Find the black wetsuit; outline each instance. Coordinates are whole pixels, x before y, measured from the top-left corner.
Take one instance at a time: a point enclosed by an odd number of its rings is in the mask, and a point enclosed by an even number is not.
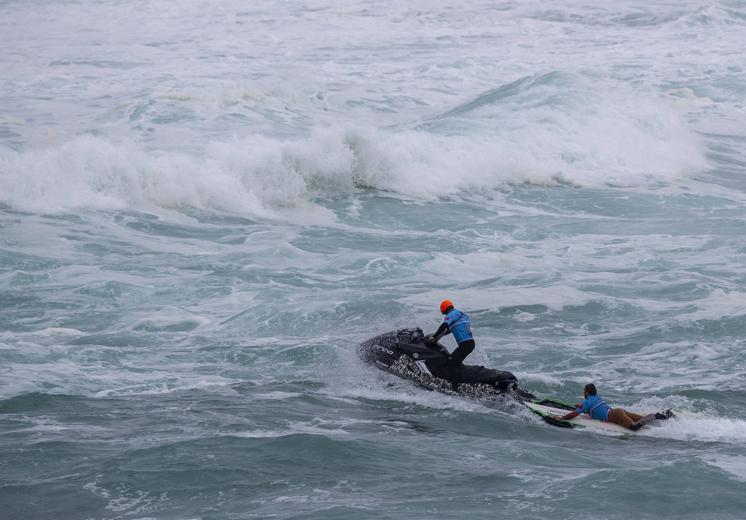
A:
[[[455,363],[462,363],[465,359],[475,348],[475,341],[472,339],[468,339],[458,343],[457,347],[450,355],[450,360]],[[444,321],[433,335],[436,342],[442,337],[450,333],[449,325]]]

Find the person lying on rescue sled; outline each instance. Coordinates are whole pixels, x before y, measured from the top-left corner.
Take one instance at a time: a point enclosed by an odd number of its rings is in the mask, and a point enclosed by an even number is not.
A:
[[[633,431],[637,431],[649,421],[654,419],[663,420],[673,417],[673,413],[669,410],[643,416],[626,410],[622,408],[612,408],[606,404],[602,397],[597,394],[597,390],[594,384],[587,384],[584,388],[584,402],[576,405],[576,410],[556,419],[562,421],[572,419],[583,413],[588,414],[594,419],[606,422],[611,422],[620,425]]]

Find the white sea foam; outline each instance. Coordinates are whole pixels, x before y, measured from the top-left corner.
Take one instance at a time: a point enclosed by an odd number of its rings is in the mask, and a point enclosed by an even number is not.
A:
[[[453,289],[448,292],[448,297],[455,301],[469,302],[469,308],[475,310],[494,310],[507,307],[534,305],[540,305],[552,310],[560,310],[569,306],[579,306],[600,298],[592,294],[582,291],[570,286],[560,285],[553,286],[523,287],[505,287],[465,289]],[[431,308],[434,301],[440,301],[444,296],[443,290],[437,291],[426,291],[400,299],[400,300],[426,308]]]
[[[263,429],[249,430],[241,432],[231,432],[224,435],[229,436],[248,438],[276,438],[300,434],[315,435],[328,437],[349,435],[349,432],[340,427],[334,428],[328,428],[322,427],[315,423],[305,422],[299,422],[289,422],[284,429],[267,430]]]
[[[671,419],[661,423],[660,426],[648,428],[641,433],[645,435],[685,441],[720,442],[740,444],[746,441],[746,421],[739,418],[721,416],[711,410],[704,410],[698,409],[702,405],[680,396],[672,396],[667,398],[650,397],[628,406],[623,407],[639,413],[649,413],[670,408],[677,415],[677,419]]]
[[[101,485],[96,482],[89,482],[82,486],[83,489],[98,497],[109,500],[105,508],[110,511],[119,514],[126,511],[129,516],[137,515],[156,502],[161,501],[165,499],[165,493],[158,496],[153,495],[150,492],[133,489],[126,485],[122,485],[111,488]],[[153,517],[143,516],[136,516],[140,520],[148,520]]]
[[[144,317],[137,321],[133,328],[137,329],[159,331],[190,331],[199,327],[210,323],[210,319],[179,308],[165,308],[153,313],[149,313],[147,317]]]
[[[547,374],[516,371],[515,374],[521,382],[537,382],[552,386],[559,386],[562,384],[562,380],[557,377]]]
[[[707,297],[696,302],[698,310],[689,314],[684,315],[683,319],[700,320],[717,320],[726,317],[733,317],[746,316],[746,293],[737,291],[725,291],[719,288],[711,291]]]
[[[192,390],[199,390],[235,393],[232,387],[238,380],[225,378],[220,376],[207,376],[191,375],[180,377],[169,377],[170,373],[153,373],[146,378],[150,381],[126,385],[122,380],[109,379],[109,385],[116,386],[95,393],[95,397],[146,395],[155,395],[168,394]],[[171,364],[170,369],[178,368]]]
[[[88,424],[67,421],[61,422],[53,416],[36,416],[27,420],[33,425],[27,427],[23,427],[7,431],[2,433],[34,433],[37,439],[52,439],[58,437],[66,437],[72,434],[80,438],[91,437],[111,432],[111,429],[105,427]]]
[[[21,104],[0,116],[18,135],[16,150],[0,153],[0,200],[18,208],[36,211],[63,211],[79,208],[196,208],[254,214],[273,214],[278,208],[307,207],[315,195],[368,187],[423,198],[489,189],[515,183],[642,187],[673,183],[708,166],[705,144],[691,120],[705,110],[726,114],[740,106],[686,86],[659,86],[681,70],[668,57],[690,47],[681,30],[715,24],[719,30],[700,34],[701,53],[687,55],[690,61],[727,78],[733,73],[712,56],[737,53],[742,47],[740,32],[728,10],[658,7],[642,14],[628,7],[568,6],[549,12],[541,3],[527,2],[497,10],[487,0],[469,0],[457,11],[443,9],[423,0],[382,8],[364,1],[343,7],[323,2],[311,11],[273,5],[271,27],[259,16],[250,16],[243,2],[230,0],[215,5],[185,0],[177,9],[165,2],[154,2],[147,10],[129,9],[126,4],[47,5],[37,10],[5,5],[1,25],[7,50],[0,59],[11,98]],[[658,31],[635,31],[636,37],[607,41],[609,28],[634,31],[637,18],[657,26]],[[360,44],[338,45],[352,33],[360,35]],[[603,43],[579,55],[576,48],[597,40]],[[400,49],[415,45],[417,52],[403,56]],[[530,31],[543,34],[525,46]],[[189,57],[190,74],[184,75],[184,57]],[[645,59],[658,65],[647,70]],[[79,136],[89,131],[101,137]]]
[[[291,392],[275,391],[259,394],[252,394],[252,399],[254,400],[283,401],[281,400],[291,399],[302,396],[302,394],[295,392]]]
[[[677,420],[668,420],[659,427],[651,428],[644,434],[654,436],[685,441],[722,442],[740,444],[746,441],[746,421],[740,419],[710,416],[698,413],[681,412]]]
[[[29,333],[17,333],[16,335],[21,337],[26,336],[40,336],[44,337],[63,336],[79,336],[84,334],[83,332],[77,329],[61,327],[49,327],[41,330]]]
[[[596,125],[609,124],[609,133],[595,127],[569,132],[567,128],[537,130],[531,121],[502,135],[443,136],[421,131],[387,131],[338,127],[320,128],[304,139],[287,140],[256,135],[232,141],[211,143],[200,154],[148,151],[133,143],[117,143],[97,137],[80,137],[60,146],[19,152],[0,152],[0,200],[20,209],[35,211],[61,211],[79,208],[117,209],[122,208],[194,208],[272,216],[277,209],[308,205],[314,196],[371,187],[419,198],[497,188],[508,183],[554,184],[565,181],[582,186],[641,186],[673,181],[677,176],[703,168],[703,150],[695,135],[679,121],[662,122],[662,134],[649,134],[631,121],[627,128],[617,120],[607,121],[602,115]],[[588,141],[592,136],[602,136],[605,141],[591,146]],[[638,152],[647,146],[656,148],[643,155]]]
[[[702,456],[703,461],[728,473],[731,477],[741,481],[746,482],[746,457],[737,455]]]

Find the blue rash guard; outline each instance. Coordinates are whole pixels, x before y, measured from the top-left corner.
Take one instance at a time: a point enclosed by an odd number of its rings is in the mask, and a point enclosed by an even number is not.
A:
[[[608,419],[609,412],[611,409],[604,401],[602,397],[598,395],[589,395],[587,399],[585,399],[580,407],[575,410],[580,414],[587,413],[594,419],[606,422]]]
[[[461,343],[468,340],[473,340],[470,323],[470,319],[468,315],[458,310],[453,309],[444,316],[443,323],[447,326],[448,330],[452,333],[457,343]]]

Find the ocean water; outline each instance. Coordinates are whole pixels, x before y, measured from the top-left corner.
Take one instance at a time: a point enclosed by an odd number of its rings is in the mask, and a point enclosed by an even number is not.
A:
[[[384,1],[8,0],[0,2],[0,455],[0,519],[62,519],[626,519],[630,518],[741,519],[746,508],[746,1]],[[439,324],[438,302],[446,296],[471,315],[479,348],[467,361],[512,371],[531,392],[575,402],[589,381],[614,405],[645,412],[671,407],[680,418],[633,437],[555,429],[520,409],[432,393],[361,363],[354,347],[368,337],[400,327],[418,326],[431,333]]]

